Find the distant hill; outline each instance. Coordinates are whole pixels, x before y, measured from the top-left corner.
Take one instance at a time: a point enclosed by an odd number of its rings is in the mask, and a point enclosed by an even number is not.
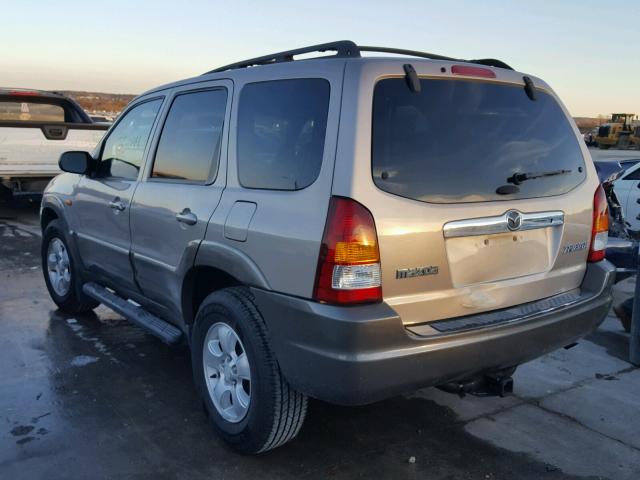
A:
[[[111,116],[115,116],[136,96],[129,94],[117,94],[97,92],[71,91],[62,91],[61,93],[71,97],[77,102],[90,114],[101,114]]]
[[[574,117],[574,120],[580,131],[584,133],[598,126],[607,121],[606,119],[601,116],[597,118],[587,117]]]

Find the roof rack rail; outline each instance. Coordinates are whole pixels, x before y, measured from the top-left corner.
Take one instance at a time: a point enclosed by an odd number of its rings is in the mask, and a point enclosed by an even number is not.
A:
[[[467,62],[500,68],[511,70],[515,70],[511,66],[500,60],[496,59],[490,59],[482,59],[466,60]]]
[[[372,52],[387,53],[411,56],[436,60],[456,61],[461,62],[481,64],[483,65],[512,70],[514,69],[504,62],[496,59],[486,59],[468,60],[450,57],[431,53],[411,50],[383,47],[367,46],[358,46],[359,52]]]
[[[369,46],[358,46],[358,50],[368,52],[387,53],[403,55],[439,60],[458,61],[462,61],[462,60],[450,57],[418,51],[394,48],[383,47]]]
[[[473,63],[512,70],[514,69],[507,64],[497,59],[487,59],[467,60],[450,57],[419,51],[384,47],[366,46],[359,46],[352,41],[345,40],[315,45],[258,57],[224,66],[209,71],[202,75],[213,73],[222,72],[228,70],[293,61],[295,56],[307,53],[333,51],[337,52],[334,57],[339,58],[356,57],[360,57],[362,52],[372,52],[396,54],[436,60],[443,60]]]
[[[333,42],[315,45],[258,57],[234,63],[208,71],[205,74],[220,72],[228,70],[268,64],[293,61],[293,56],[308,53],[318,52],[335,51],[335,57],[341,58],[348,57],[359,57],[360,55],[358,47],[354,42],[347,40]]]

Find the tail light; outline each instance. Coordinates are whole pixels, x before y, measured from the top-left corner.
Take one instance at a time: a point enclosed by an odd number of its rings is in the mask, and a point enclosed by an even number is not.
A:
[[[371,214],[363,205],[351,199],[332,196],[320,251],[314,291],[314,297],[317,301],[336,304],[352,304],[382,301],[380,258],[375,223]]]
[[[593,221],[590,247],[588,257],[588,262],[596,262],[604,259],[608,238],[608,206],[606,196],[603,187],[599,185],[594,195],[593,216]]]

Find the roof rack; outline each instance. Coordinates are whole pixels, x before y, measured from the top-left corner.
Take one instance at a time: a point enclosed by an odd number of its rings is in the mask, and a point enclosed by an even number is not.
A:
[[[418,51],[393,48],[369,46],[359,46],[352,41],[345,40],[315,45],[276,53],[234,63],[211,70],[202,75],[242,68],[294,61],[294,56],[308,53],[334,51],[336,52],[334,58],[360,57],[362,52],[367,52],[388,53],[437,60],[442,60],[481,64],[483,65],[512,70],[514,69],[502,61],[495,59],[488,59],[466,60]]]
[[[341,58],[350,57],[360,57],[358,46],[353,42],[348,40],[339,41],[315,45],[258,57],[238,62],[214,69],[205,73],[206,74],[214,73],[229,70],[254,66],[293,61],[295,55],[299,55],[307,53],[333,51],[337,52],[335,57]]]

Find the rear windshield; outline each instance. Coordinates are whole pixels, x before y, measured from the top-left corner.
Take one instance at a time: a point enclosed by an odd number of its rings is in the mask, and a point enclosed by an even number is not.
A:
[[[62,106],[54,104],[26,102],[10,101],[0,101],[0,120],[9,121],[30,121],[53,122],[65,122],[65,112]]]
[[[571,190],[585,179],[584,162],[577,139],[565,115],[553,97],[537,89],[535,101],[530,100],[523,87],[478,81],[421,79],[421,93],[412,93],[404,78],[380,80],[375,87],[373,107],[372,171],[375,184],[384,191],[420,201],[436,203],[451,203],[507,200],[558,195]]]

